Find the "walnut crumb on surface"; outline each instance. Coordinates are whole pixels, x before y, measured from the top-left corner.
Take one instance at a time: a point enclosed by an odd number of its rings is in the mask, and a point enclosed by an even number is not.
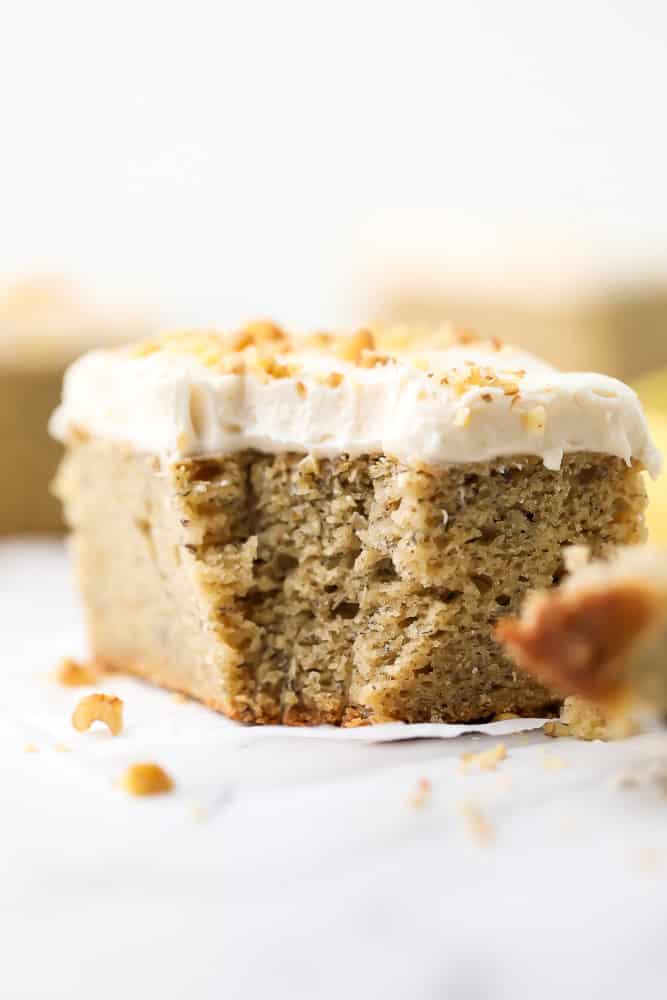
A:
[[[430,781],[424,777],[418,780],[416,791],[411,796],[409,801],[411,806],[418,809],[424,807],[430,798],[432,791],[432,786]]]
[[[506,744],[500,743],[488,750],[475,753],[473,752],[463,753],[460,758],[462,768],[466,773],[471,765],[477,765],[480,771],[495,771],[502,760],[506,759],[507,755]]]
[[[579,696],[571,696],[566,698],[561,708],[559,720],[550,721],[544,724],[544,733],[551,737],[569,737],[587,741],[601,740],[606,741],[623,739],[636,734],[639,730],[637,723],[626,715],[610,719],[606,717],[598,707],[586,699]]]
[[[121,699],[115,696],[100,693],[88,695],[80,700],[76,707],[72,716],[72,725],[78,732],[86,732],[95,721],[105,723],[114,737],[122,731],[123,725],[123,703]]]
[[[98,670],[91,665],[82,663],[71,658],[64,658],[60,663],[55,674],[55,679],[64,686],[88,686],[93,685],[97,682],[98,676]]]
[[[467,828],[471,838],[481,845],[487,845],[494,839],[494,831],[492,825],[488,819],[479,808],[471,802],[467,801],[462,804],[461,811],[466,822]]]
[[[161,766],[152,762],[142,762],[131,765],[125,772],[120,781],[121,787],[130,794],[136,796],[148,796],[169,793],[173,788],[173,780]]]

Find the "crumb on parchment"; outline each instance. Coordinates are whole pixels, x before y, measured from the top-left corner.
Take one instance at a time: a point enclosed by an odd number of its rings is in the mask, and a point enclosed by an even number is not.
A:
[[[500,743],[494,747],[477,753],[473,752],[463,753],[460,758],[462,768],[466,773],[471,765],[477,765],[480,771],[495,771],[502,760],[506,759],[507,755],[506,744]]]
[[[491,842],[494,838],[494,832],[492,824],[480,809],[474,803],[467,801],[461,805],[461,811],[466,823],[469,835],[480,845],[485,845]]]
[[[411,796],[409,801],[411,806],[418,809],[424,807],[431,796],[432,790],[431,782],[426,778],[420,778],[417,784],[417,789]]]
[[[79,701],[72,716],[72,725],[79,732],[86,732],[95,721],[105,723],[114,737],[123,730],[123,703],[121,699],[115,696],[100,693],[86,696]]]
[[[54,676],[56,681],[65,686],[80,686],[93,685],[98,682],[99,672],[93,665],[82,663],[71,658],[62,658]]]
[[[567,763],[563,758],[550,754],[545,750],[542,760],[544,769],[548,771],[558,771],[567,767]]]
[[[566,698],[561,708],[559,719],[545,723],[543,732],[550,737],[567,737],[589,741],[598,740],[607,741],[623,739],[636,734],[639,730],[637,723],[627,716],[608,718],[595,704],[577,695]]]
[[[120,780],[121,787],[130,794],[136,796],[149,796],[167,793],[173,789],[173,781],[166,771],[159,765],[153,762],[142,762],[131,765],[126,771]]]

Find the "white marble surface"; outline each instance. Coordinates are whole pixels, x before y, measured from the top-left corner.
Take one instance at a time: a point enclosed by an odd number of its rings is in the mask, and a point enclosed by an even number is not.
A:
[[[667,754],[667,739],[656,733],[611,745],[550,741],[536,731],[505,737],[510,755],[495,774],[462,773],[458,757],[463,751],[495,745],[497,737],[479,735],[370,745],[349,740],[305,740],[272,733],[260,739],[222,736],[222,720],[193,704],[177,704],[167,695],[121,677],[103,687],[127,701],[127,732],[113,741],[105,732],[76,735],[67,721],[81,690],[59,688],[48,679],[59,657],[84,648],[62,548],[53,542],[0,544],[0,617],[3,683],[0,692],[0,940],[0,996],[11,998],[155,997],[248,998],[364,997],[411,998],[557,997],[566,989],[587,997],[661,996],[667,972],[664,943],[667,914],[667,799],[653,783],[620,789],[618,774]],[[176,778],[176,793],[163,799],[133,800],[113,786],[124,765],[140,756],[160,761]],[[478,807],[493,826],[493,840],[483,846],[472,837],[461,812],[466,801]],[[420,810],[410,803],[421,777],[430,779],[433,793]],[[545,768],[545,756],[564,762],[558,771]],[[28,741],[39,746],[39,753],[24,753]]]

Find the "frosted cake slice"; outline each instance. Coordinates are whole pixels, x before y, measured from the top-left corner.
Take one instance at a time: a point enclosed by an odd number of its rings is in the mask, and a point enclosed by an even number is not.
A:
[[[360,724],[391,720],[469,722],[503,713],[543,713],[559,696],[514,667],[493,636],[499,617],[517,612],[527,590],[552,587],[564,575],[563,550],[570,544],[588,545],[596,556],[643,539],[645,496],[641,470],[656,474],[659,464],[636,394],[615,379],[589,374],[562,374],[524,352],[444,333],[440,350],[379,354],[366,330],[350,337],[291,338],[270,324],[256,324],[234,335],[179,334],[150,339],[128,348],[88,353],[70,368],[51,428],[68,449],[56,483],[73,535],[73,551],[86,609],[93,655],[104,667],[125,670],[200,699],[235,719],[253,723]]]

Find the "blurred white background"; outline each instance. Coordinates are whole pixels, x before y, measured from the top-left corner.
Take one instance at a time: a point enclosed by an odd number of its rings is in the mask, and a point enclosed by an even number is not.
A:
[[[0,34],[0,274],[69,273],[97,291],[159,308],[168,321],[231,322],[266,313],[296,325],[353,322],[363,317],[364,300],[398,275],[426,269],[462,284],[561,295],[595,283],[667,278],[667,149],[663,113],[667,82],[667,6],[658,0],[581,0],[553,4],[524,0],[412,3],[223,2],[151,3],[23,2],[5,5]]]

